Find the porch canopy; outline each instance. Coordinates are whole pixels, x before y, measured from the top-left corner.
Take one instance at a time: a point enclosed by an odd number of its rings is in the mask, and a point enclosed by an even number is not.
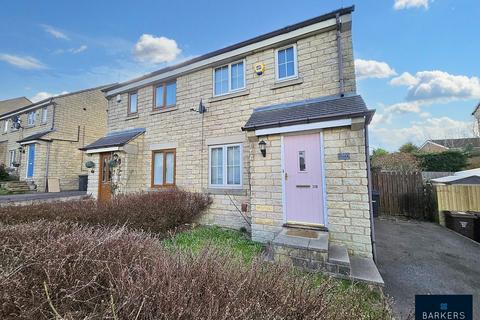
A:
[[[88,153],[98,153],[103,152],[114,151],[118,150],[129,142],[145,132],[145,128],[136,128],[128,130],[111,132],[105,136],[86,146],[79,149]]]
[[[38,141],[51,141],[51,139],[46,139],[45,136],[50,133],[54,131],[55,130],[50,129],[45,131],[44,131],[33,134],[22,139],[17,141],[17,143],[21,144],[21,145],[34,143]]]
[[[317,98],[295,102],[262,107],[255,109],[251,116],[245,125],[241,130],[248,131],[255,131],[257,136],[279,133],[318,129],[330,127],[346,126],[355,124],[354,119],[363,118],[362,125],[369,124],[375,111],[368,109],[363,99],[360,95],[352,94],[346,94],[342,96],[337,95]]]

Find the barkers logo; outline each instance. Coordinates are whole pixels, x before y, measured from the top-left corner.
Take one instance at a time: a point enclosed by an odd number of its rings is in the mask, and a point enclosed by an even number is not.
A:
[[[472,295],[415,295],[415,320],[473,320],[473,299]]]

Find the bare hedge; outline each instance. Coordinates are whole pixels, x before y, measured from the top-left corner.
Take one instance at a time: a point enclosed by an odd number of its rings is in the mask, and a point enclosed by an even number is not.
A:
[[[7,224],[12,224],[35,221],[41,219],[51,221],[65,221],[91,225],[100,225],[104,226],[123,225],[133,228],[152,232],[163,233],[182,224],[193,222],[210,204],[211,200],[207,195],[174,189],[169,189],[164,191],[154,192],[146,192],[124,195],[119,195],[113,198],[111,202],[101,203],[93,199],[63,202],[42,203],[23,206],[16,206],[0,207],[0,222]]]
[[[284,267],[265,265],[258,261],[247,265],[211,250],[205,250],[200,255],[177,254],[165,250],[157,238],[144,233],[121,228],[91,227],[55,222],[38,221],[33,223],[13,225],[0,225],[0,319],[248,319],[388,319],[389,315],[385,306],[365,308],[366,298],[364,292],[353,289],[345,294],[335,294],[334,287],[327,281],[319,287],[301,276],[294,276],[290,270]]]

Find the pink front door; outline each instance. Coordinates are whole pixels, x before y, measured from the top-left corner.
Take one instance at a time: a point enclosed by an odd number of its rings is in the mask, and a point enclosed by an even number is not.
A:
[[[284,137],[284,172],[286,216],[287,223],[311,225],[324,225],[323,203],[323,177],[321,157],[321,142],[319,133],[287,136]]]

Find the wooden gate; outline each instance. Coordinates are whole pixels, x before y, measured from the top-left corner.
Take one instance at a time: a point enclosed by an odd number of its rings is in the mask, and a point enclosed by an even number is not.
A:
[[[372,185],[374,190],[380,192],[380,199],[379,214],[383,216],[401,216],[409,218],[424,220],[432,220],[436,209],[436,201],[432,186],[424,183],[421,172],[413,172],[409,173],[397,172],[378,172],[374,171],[372,174]]]

